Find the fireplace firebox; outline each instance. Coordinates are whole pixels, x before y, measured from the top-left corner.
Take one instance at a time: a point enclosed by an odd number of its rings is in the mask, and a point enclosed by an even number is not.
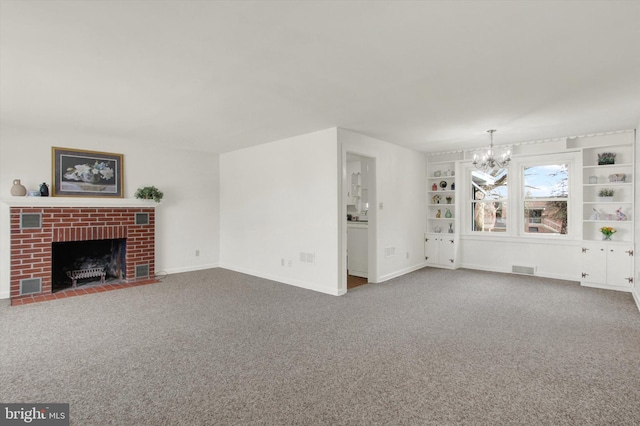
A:
[[[104,240],[98,240],[63,242],[52,243],[52,292],[63,290],[67,288],[106,282],[117,283],[126,278],[124,267],[126,251],[126,239],[108,239]]]

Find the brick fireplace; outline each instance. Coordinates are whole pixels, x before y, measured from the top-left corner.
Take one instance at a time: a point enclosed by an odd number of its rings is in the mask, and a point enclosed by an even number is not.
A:
[[[117,203],[106,203],[113,205],[101,206],[49,206],[23,205],[10,207],[10,248],[11,252],[10,275],[10,297],[13,303],[17,299],[28,297],[44,300],[50,299],[52,294],[52,260],[53,244],[65,242],[120,239],[125,241],[125,252],[121,283],[125,284],[153,278],[155,270],[155,208],[148,205],[117,207]]]

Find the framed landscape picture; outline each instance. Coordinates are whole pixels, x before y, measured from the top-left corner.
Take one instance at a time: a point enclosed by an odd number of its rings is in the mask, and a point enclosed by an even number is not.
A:
[[[52,196],[59,196],[110,197],[123,198],[123,155],[119,154],[64,148],[52,147]]]

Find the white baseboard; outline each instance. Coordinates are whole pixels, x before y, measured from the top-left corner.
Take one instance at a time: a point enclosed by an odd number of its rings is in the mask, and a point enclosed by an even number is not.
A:
[[[214,264],[210,264],[193,266],[185,267],[175,268],[164,270],[156,270],[156,274],[163,274],[161,273],[171,274],[182,273],[216,268],[220,266],[218,262]]]
[[[602,284],[585,282],[581,282],[581,286],[586,287],[602,289],[608,290],[612,290],[624,292],[629,292],[633,293],[632,289],[627,287],[619,287],[607,285]]]
[[[237,267],[232,265],[221,264],[219,267],[246,274],[278,282],[285,284],[335,296],[339,296],[345,294],[346,290],[341,290],[337,288],[331,288],[318,286],[314,284],[303,281],[281,276],[271,274],[267,274],[241,267]]]
[[[419,263],[421,264],[414,265],[410,267],[406,268],[387,274],[380,276],[376,282],[379,283],[392,279],[423,268],[427,266],[423,263]]]
[[[0,299],[9,299],[10,297],[10,291],[6,291],[4,292],[0,292]]]
[[[573,275],[555,274],[548,274],[543,272],[537,271],[535,275],[519,274],[514,274],[515,275],[519,275],[562,280],[578,282],[580,281]],[[479,270],[483,271],[500,273],[513,274],[513,273],[510,269],[496,268],[483,265],[464,264],[459,267],[466,269]]]
[[[637,289],[636,291],[632,291],[632,294],[637,307],[640,312],[640,297],[637,293]]]

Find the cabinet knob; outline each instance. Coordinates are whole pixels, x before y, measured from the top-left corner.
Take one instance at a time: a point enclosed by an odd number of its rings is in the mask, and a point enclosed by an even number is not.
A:
[[[631,277],[629,277],[625,279],[630,283],[630,284],[634,282],[633,278]]]
[[[626,253],[630,256],[634,256],[634,251],[632,250],[628,250],[624,252]]]
[[[583,272],[582,275],[581,273],[582,278],[586,278],[589,274]]]
[[[588,248],[584,248],[583,246],[582,251],[582,253],[586,253],[589,249]]]

